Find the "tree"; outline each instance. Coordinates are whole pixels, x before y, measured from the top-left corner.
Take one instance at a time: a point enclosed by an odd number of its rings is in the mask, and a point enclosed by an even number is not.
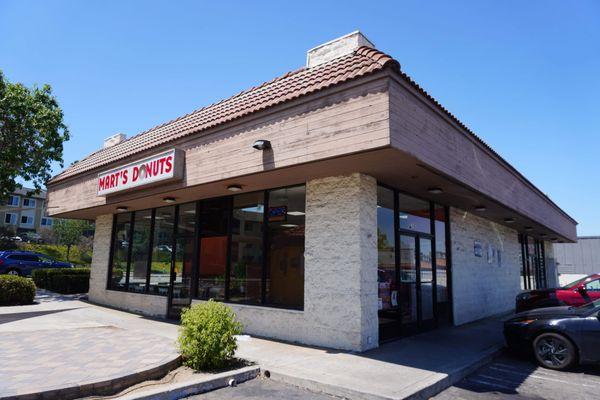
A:
[[[40,88],[36,86],[28,88],[22,84],[8,82],[0,70],[0,199],[4,199],[19,186],[16,182],[16,178],[20,177],[26,181],[31,181],[37,192],[51,176],[51,167],[53,162],[58,162],[63,168],[63,143],[69,139],[69,132],[63,121],[63,113],[52,93],[50,85],[44,85]]]
[[[67,261],[69,261],[70,251],[72,246],[78,244],[85,232],[92,229],[92,225],[89,221],[81,220],[59,219],[54,221],[53,227],[59,244],[65,245],[67,248]]]

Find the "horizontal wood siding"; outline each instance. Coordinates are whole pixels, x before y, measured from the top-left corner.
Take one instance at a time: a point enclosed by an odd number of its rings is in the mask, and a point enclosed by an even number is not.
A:
[[[161,148],[153,149],[150,155],[175,146],[184,150],[186,155],[185,181],[162,186],[177,189],[265,171],[383,147],[390,145],[388,79],[375,77],[360,84],[356,82],[323,92],[311,100],[303,99],[295,104],[244,123],[205,132]],[[99,170],[49,186],[49,213],[55,214],[107,204],[105,198],[96,196],[96,177]],[[257,151],[251,147],[256,139],[271,140],[273,151]],[[145,156],[143,152],[137,157],[101,169],[107,170]],[[137,198],[151,191],[142,189],[134,193]]]
[[[554,205],[513,172],[487,149],[449,119],[431,107],[426,99],[412,88],[400,82],[393,81],[390,85],[390,124],[392,146],[406,152],[439,171],[529,218],[569,238],[576,238],[575,224]]]

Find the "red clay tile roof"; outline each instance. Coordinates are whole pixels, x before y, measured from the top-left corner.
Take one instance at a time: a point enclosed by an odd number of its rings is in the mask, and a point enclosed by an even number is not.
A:
[[[351,54],[309,69],[303,68],[289,73],[261,85],[242,92],[230,98],[205,107],[166,123],[155,127],[134,136],[115,146],[95,152],[71,166],[51,179],[51,183],[100,167],[191,134],[196,133],[293,99],[381,70],[389,66],[399,71],[399,63],[389,56],[375,49],[367,47],[361,47]]]

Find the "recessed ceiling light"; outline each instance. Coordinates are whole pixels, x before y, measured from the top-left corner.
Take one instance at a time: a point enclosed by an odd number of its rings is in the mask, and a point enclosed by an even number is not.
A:
[[[240,185],[234,184],[236,185],[231,185],[227,186],[227,189],[232,192],[238,192],[242,190],[242,186]]]
[[[287,212],[288,215],[295,216],[301,216],[305,215],[305,213],[300,211],[291,211]]]
[[[432,187],[427,189],[428,193],[433,194],[439,194],[443,193],[443,189],[442,189],[438,187]]]
[[[117,208],[116,206],[116,211],[119,212],[124,212],[128,210],[128,207],[124,206],[118,206]]]
[[[510,218],[511,217],[507,218],[504,218],[504,222],[507,223],[512,223],[516,220],[514,218]]]
[[[162,202],[169,203],[173,203],[177,200],[173,197],[166,197],[162,199],[164,201]]]
[[[279,226],[282,226],[280,227],[291,228],[296,227],[299,225],[293,224],[283,224]]]
[[[475,206],[475,211],[481,212],[485,212],[487,210],[486,206],[480,205],[479,206]]]

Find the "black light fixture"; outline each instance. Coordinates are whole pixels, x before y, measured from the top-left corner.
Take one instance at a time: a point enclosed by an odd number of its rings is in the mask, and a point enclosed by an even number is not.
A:
[[[487,207],[482,205],[475,206],[475,211],[480,212],[485,212],[487,209]]]
[[[546,233],[543,233],[539,236],[544,237],[548,236],[547,235]]]
[[[177,200],[173,197],[166,197],[162,199],[164,201],[162,202],[169,203],[173,203]]]
[[[534,228],[530,226],[526,226],[524,229],[526,230],[524,231],[532,231],[533,229]]]
[[[124,206],[117,206],[116,209],[117,212],[124,212],[128,210],[128,207]]]
[[[258,150],[264,150],[271,149],[271,145],[270,141],[261,139],[255,141],[252,147]]]
[[[507,223],[511,223],[515,222],[515,219],[513,218],[507,217],[509,218],[504,218],[504,222]]]
[[[439,194],[443,193],[443,189],[442,189],[438,187],[432,187],[427,189],[428,193],[433,194]]]
[[[241,185],[233,184],[235,185],[231,185],[227,186],[227,190],[231,191],[232,192],[238,192],[242,190],[242,186]]]

